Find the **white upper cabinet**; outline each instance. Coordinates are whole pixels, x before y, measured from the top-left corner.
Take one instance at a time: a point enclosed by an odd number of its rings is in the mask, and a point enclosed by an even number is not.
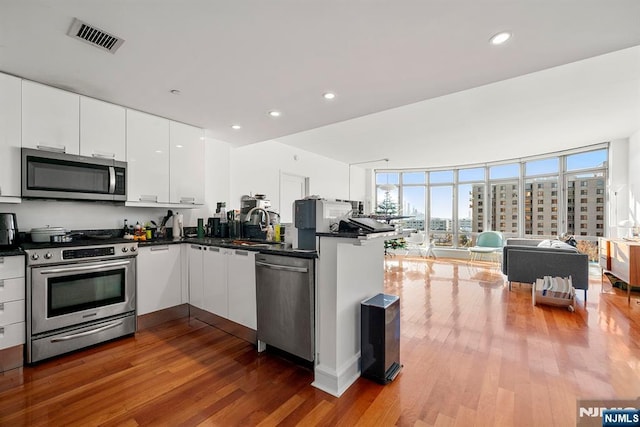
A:
[[[21,79],[0,73],[0,202],[19,202],[21,194],[21,159],[20,155],[21,141]]]
[[[169,203],[169,120],[133,110],[126,109],[126,160],[128,164],[127,191],[127,201],[132,202],[153,203]]]
[[[170,203],[191,204],[199,205],[204,204],[204,134],[203,129],[172,121],[170,121]]]
[[[48,86],[29,81],[22,80],[22,147],[52,149],[58,151],[63,151],[70,154],[79,154],[79,95]]]
[[[126,161],[126,143],[125,139],[126,133],[125,127],[126,117],[126,109],[123,107],[83,96],[80,96],[80,154],[84,156],[107,158],[122,161]]]

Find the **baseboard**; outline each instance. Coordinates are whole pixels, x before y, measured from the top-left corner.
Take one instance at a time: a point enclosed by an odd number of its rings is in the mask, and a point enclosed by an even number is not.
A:
[[[360,356],[360,352],[342,366],[339,372],[321,364],[316,365],[314,371],[314,377],[313,386],[336,397],[340,397],[360,376],[360,368],[359,364]]]
[[[249,328],[209,312],[190,305],[189,304],[190,317],[195,318],[201,321],[224,331],[257,346],[257,334],[255,330]]]
[[[189,315],[189,304],[182,304],[180,305],[141,315],[137,317],[137,330],[139,331],[151,328],[167,321],[188,317]]]
[[[19,368],[23,366],[24,360],[24,345],[15,346],[0,350],[0,372],[4,372],[13,369]]]

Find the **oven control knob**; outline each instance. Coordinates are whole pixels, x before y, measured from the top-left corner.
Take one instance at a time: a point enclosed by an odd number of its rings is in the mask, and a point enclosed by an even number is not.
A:
[[[34,253],[34,254],[31,255],[31,259],[33,260],[37,260],[39,259],[39,255]]]
[[[45,259],[50,259],[52,258],[52,254],[50,253],[46,253],[44,256]]]
[[[126,247],[122,247],[122,252],[126,252],[124,253],[128,252],[128,248]]]
[[[131,252],[134,252],[138,249],[134,246],[132,247],[131,248]]]

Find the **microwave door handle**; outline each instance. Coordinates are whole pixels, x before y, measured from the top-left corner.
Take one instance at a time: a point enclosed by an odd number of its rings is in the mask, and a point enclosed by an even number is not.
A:
[[[109,267],[129,265],[130,261],[121,261],[119,262],[100,264],[93,264],[84,266],[68,267],[50,269],[41,271],[40,274],[51,274],[72,272],[81,271],[91,270]]]
[[[115,192],[116,180],[115,167],[111,166],[109,166],[109,194],[114,194]]]

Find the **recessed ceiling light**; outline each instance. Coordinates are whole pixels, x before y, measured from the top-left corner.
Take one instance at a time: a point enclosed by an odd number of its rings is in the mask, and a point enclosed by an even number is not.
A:
[[[170,90],[171,95],[172,94],[177,95],[181,94],[181,91],[177,89],[174,89]]]
[[[237,130],[241,129],[241,126],[236,124],[235,124],[231,126],[232,129]]]
[[[268,111],[270,112],[268,114],[272,117],[279,117],[281,116],[281,112],[277,111],[273,110],[275,111]]]
[[[330,100],[334,99],[336,96],[335,94],[331,92],[326,92],[328,93],[324,93],[323,96],[325,99]]]
[[[491,37],[490,42],[493,45],[499,45],[503,44],[507,41],[513,36],[510,32],[501,32]]]

